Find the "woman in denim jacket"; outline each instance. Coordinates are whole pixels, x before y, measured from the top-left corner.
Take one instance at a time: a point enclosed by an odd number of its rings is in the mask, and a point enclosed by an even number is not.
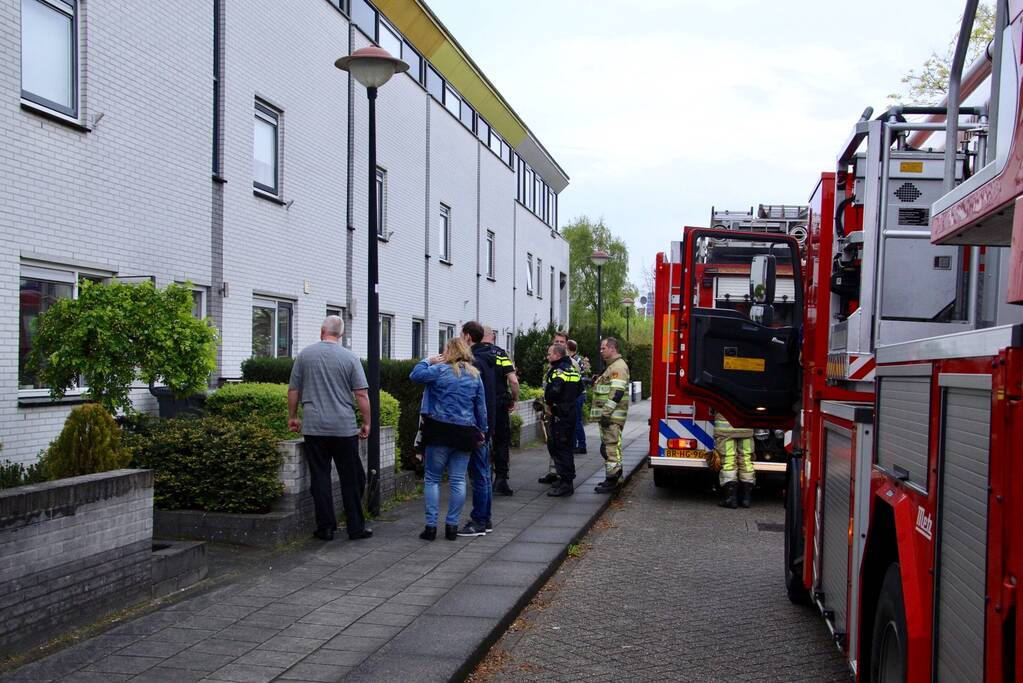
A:
[[[478,371],[474,366],[472,352],[461,338],[454,338],[447,343],[444,353],[419,361],[409,376],[415,382],[426,385],[421,406],[423,444],[426,448],[424,481],[425,529],[419,537],[430,542],[436,538],[441,479],[447,468],[450,490],[444,537],[454,541],[466,494],[465,476],[470,453],[483,442],[488,426],[484,390]]]

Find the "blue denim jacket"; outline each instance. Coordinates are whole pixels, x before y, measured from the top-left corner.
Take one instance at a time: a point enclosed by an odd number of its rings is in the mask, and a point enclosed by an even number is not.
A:
[[[425,360],[421,360],[413,369],[409,377],[415,382],[426,385],[422,401],[420,412],[437,421],[466,426],[475,426],[485,434],[488,430],[487,412],[483,384],[479,376],[470,376],[467,372],[456,377],[450,365],[444,363],[430,364]]]

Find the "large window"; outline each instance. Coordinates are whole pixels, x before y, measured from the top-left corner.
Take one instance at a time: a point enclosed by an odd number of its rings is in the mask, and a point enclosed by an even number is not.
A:
[[[460,117],[461,99],[453,89],[445,85],[444,98],[444,105],[455,117]]]
[[[255,104],[254,135],[254,187],[262,191],[275,195],[279,195],[279,135],[280,113],[258,100]]]
[[[471,106],[464,99],[461,104],[461,110],[460,117],[462,122],[470,131],[474,131],[474,117],[475,113]]]
[[[376,39],[375,31],[376,27],[376,11],[364,0],[351,0],[350,6],[351,10],[351,19],[368,37],[374,40]]]
[[[378,36],[377,41],[380,47],[388,51],[392,56],[397,57],[401,54],[402,43],[396,31],[386,22],[381,17],[378,22]]]
[[[84,280],[103,281],[109,276],[96,273],[85,273],[75,270],[71,270],[23,265],[21,268],[19,286],[19,389],[43,389],[36,376],[28,371],[27,363],[38,328],[38,318],[58,301],[67,298],[77,298],[79,283]]]
[[[424,344],[425,340],[424,335],[424,322],[419,319],[412,319],[412,340],[411,349],[413,358],[422,358],[425,354]]]
[[[77,117],[77,41],[76,0],[21,0],[21,94],[25,99],[71,117]]]
[[[533,275],[533,256],[531,253],[527,253],[526,258],[526,291],[527,295],[532,295],[534,290]]]
[[[437,71],[427,63],[426,68],[426,87],[428,92],[439,101],[443,101],[444,89],[444,84],[443,80]]]
[[[377,236],[384,239],[388,239],[388,234],[385,223],[386,212],[385,209],[386,187],[386,171],[377,167],[376,176],[376,224]]]
[[[496,277],[496,237],[494,231],[487,231],[486,236],[486,252],[485,259],[486,277],[493,279]]]
[[[453,324],[445,323],[440,323],[438,331],[438,353],[443,353],[448,342],[454,337],[455,331],[455,327]]]
[[[379,320],[379,328],[380,356],[385,359],[391,359],[393,356],[393,326],[394,318],[390,315],[380,315]]]
[[[439,232],[439,259],[450,262],[451,258],[451,211],[449,206],[442,204],[440,206],[438,230]]]
[[[417,81],[422,81],[421,63],[422,61],[420,56],[416,50],[407,42],[403,42],[402,47],[401,56],[402,60],[409,64],[408,74]]]
[[[252,315],[252,355],[259,357],[290,357],[292,353],[293,302],[265,298],[257,298],[253,300]]]

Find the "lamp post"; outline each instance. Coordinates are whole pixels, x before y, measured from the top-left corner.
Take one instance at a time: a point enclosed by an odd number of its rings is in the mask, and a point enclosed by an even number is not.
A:
[[[630,322],[632,309],[634,305],[634,299],[628,297],[622,298],[621,304],[625,307],[626,321],[626,340],[630,342]]]
[[[374,516],[379,514],[380,506],[380,438],[379,429],[380,397],[380,369],[378,274],[378,239],[376,181],[376,127],[375,102],[378,88],[383,85],[396,73],[407,71],[409,66],[380,47],[370,46],[355,51],[351,54],[334,61],[337,68],[347,72],[367,89],[369,138],[368,147],[368,209],[369,215],[368,240],[367,344],[368,388],[370,407],[370,432],[367,443],[367,510]]]
[[[597,269],[597,295],[596,328],[598,345],[597,362],[597,372],[603,372],[603,360],[599,352],[599,346],[602,336],[602,268],[610,259],[608,252],[601,250],[596,250],[591,253],[590,259]]]

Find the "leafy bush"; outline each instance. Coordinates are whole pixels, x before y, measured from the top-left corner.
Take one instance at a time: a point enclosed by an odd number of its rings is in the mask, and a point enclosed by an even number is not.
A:
[[[288,430],[287,384],[256,383],[227,384],[211,394],[207,400],[207,411],[210,416],[218,416],[237,422],[255,422],[265,427],[280,440],[298,438],[295,434]]]
[[[241,363],[242,378],[243,382],[254,383],[278,383],[289,384],[294,358],[286,357],[251,357]]]
[[[14,463],[8,460],[4,460],[0,465],[0,490],[10,488],[47,481],[47,477],[40,461],[27,467],[20,463]]]
[[[558,327],[552,323],[543,328],[534,324],[527,332],[521,333],[515,339],[515,358],[516,372],[520,382],[535,386],[541,386],[546,365],[547,350]]]
[[[652,347],[646,343],[641,345],[630,345],[627,350],[626,360],[630,369],[630,377],[632,381],[638,381],[642,382],[642,399],[650,398],[652,386]]]
[[[101,284],[85,280],[80,284],[79,297],[59,299],[37,320],[38,328],[27,364],[22,370],[21,383],[39,383],[50,388],[51,397],[61,398],[84,377],[88,386],[86,396],[98,402],[112,414],[117,409],[131,410],[130,389],[137,378],[148,384],[163,382],[178,398],[205,391],[210,373],[215,369],[217,330],[192,316],[193,294],[187,286],[174,284],[158,290],[150,281],[134,285],[116,282]]]
[[[510,416],[510,447],[517,448],[521,447],[521,437],[523,421],[522,417],[516,413],[512,413]]]
[[[535,387],[527,384],[520,384],[519,399],[521,401],[532,400],[543,397],[543,389],[539,387]]]
[[[269,511],[273,501],[283,493],[283,485],[277,477],[282,458],[277,449],[278,438],[262,421],[250,417],[232,420],[221,417],[206,417],[194,419],[171,419],[159,421],[148,435],[129,434],[124,438],[131,451],[134,466],[152,469],[154,474],[154,506],[160,509],[195,509],[209,511],[239,513],[261,513]]]
[[[118,469],[127,466],[131,455],[120,446],[121,431],[111,415],[99,404],[91,403],[77,407],[70,412],[57,439],[51,443],[41,460],[42,468],[48,479],[59,479]]]
[[[401,469],[421,471],[422,465],[415,457],[413,444],[419,425],[419,412],[424,387],[409,380],[409,375],[418,361],[414,360],[399,360],[381,359],[380,366],[381,399],[381,425],[390,424],[389,409],[384,399],[385,393],[394,399],[398,410],[396,428],[396,460],[400,463]]]

